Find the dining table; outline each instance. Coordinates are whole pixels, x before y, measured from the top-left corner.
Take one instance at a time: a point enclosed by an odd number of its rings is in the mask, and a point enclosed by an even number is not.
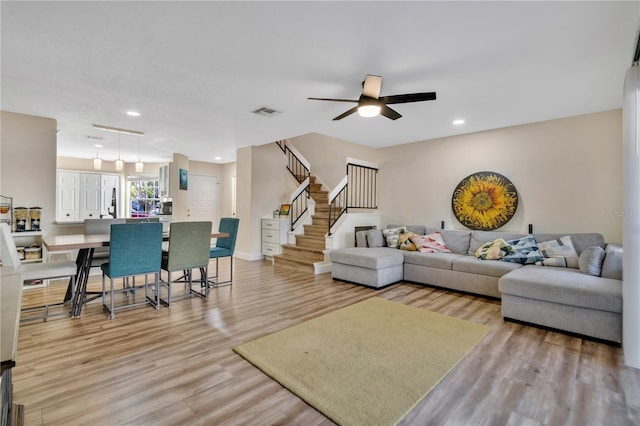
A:
[[[64,303],[71,302],[71,309],[70,313],[73,318],[78,318],[81,313],[83,305],[102,296],[102,292],[88,291],[87,285],[93,259],[93,255],[96,248],[107,247],[110,245],[110,234],[71,234],[69,235],[46,235],[42,237],[42,242],[48,252],[79,250],[76,259],[77,271],[75,279],[76,286],[74,292],[73,282],[70,278],[63,301]],[[226,238],[230,234],[223,232],[215,232],[211,234],[211,238]],[[169,233],[163,233],[163,241],[169,241]]]

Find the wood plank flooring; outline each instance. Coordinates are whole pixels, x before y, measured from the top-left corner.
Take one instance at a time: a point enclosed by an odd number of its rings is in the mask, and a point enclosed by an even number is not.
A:
[[[334,280],[327,274],[316,276],[272,266],[269,261],[235,261],[234,286],[213,289],[208,300],[193,298],[175,302],[170,309],[145,306],[116,312],[116,320],[107,320],[98,301],[86,305],[80,319],[58,318],[43,322],[24,323],[20,328],[17,365],[14,370],[14,402],[25,406],[25,425],[328,425],[332,422],[233,352],[233,346],[374,296],[491,326],[493,331],[400,422],[405,425],[640,425],[640,370],[623,367],[621,348],[502,320],[498,301],[403,282],[379,291]],[[47,288],[25,290],[23,307],[62,299],[65,282],[56,282]],[[91,277],[91,287],[99,289],[99,277]],[[221,271],[229,266],[222,262]]]

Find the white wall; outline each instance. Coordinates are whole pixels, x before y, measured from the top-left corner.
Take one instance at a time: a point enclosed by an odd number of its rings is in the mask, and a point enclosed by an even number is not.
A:
[[[622,122],[621,109],[605,112],[426,141],[381,149],[379,178],[380,182],[380,207],[383,214],[383,223],[421,224],[437,228],[444,219],[446,228],[464,229],[452,213],[451,198],[454,190],[460,181],[470,174],[481,171],[495,171],[510,179],[518,190],[519,202],[517,213],[501,230],[526,233],[528,223],[534,224],[534,232],[562,233],[581,232],[601,232],[608,242],[622,242],[622,151]]]
[[[379,150],[317,133],[311,133],[304,135],[295,137],[288,140],[311,164],[311,175],[316,176],[332,191],[335,187],[346,174],[346,158],[350,157],[375,163],[377,162],[380,155]]]

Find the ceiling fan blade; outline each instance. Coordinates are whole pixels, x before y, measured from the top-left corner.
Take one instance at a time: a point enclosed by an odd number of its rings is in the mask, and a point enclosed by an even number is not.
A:
[[[425,92],[423,93],[418,93],[398,95],[386,96],[379,99],[386,104],[394,104],[415,102],[435,100],[436,98],[436,92]]]
[[[381,108],[380,114],[390,119],[395,120],[402,117],[403,116],[396,111],[389,107],[385,105],[382,105]]]
[[[333,121],[340,120],[354,113],[358,110],[358,106],[356,106],[341,114],[333,119]]]
[[[310,97],[306,99],[313,100],[331,101],[342,102],[349,102],[356,103],[359,101],[357,100],[342,99],[326,98],[318,98]]]
[[[366,75],[365,80],[363,84],[363,95],[376,99],[378,99],[380,93],[382,81],[382,77],[373,75]]]

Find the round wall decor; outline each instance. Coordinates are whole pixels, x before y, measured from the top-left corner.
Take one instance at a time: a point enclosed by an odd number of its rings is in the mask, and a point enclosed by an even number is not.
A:
[[[509,221],[515,213],[518,205],[518,196],[516,188],[511,181],[499,173],[484,171],[475,173],[463,179],[454,190],[452,198],[452,210],[457,220],[466,227],[477,230],[491,230],[498,229]]]

